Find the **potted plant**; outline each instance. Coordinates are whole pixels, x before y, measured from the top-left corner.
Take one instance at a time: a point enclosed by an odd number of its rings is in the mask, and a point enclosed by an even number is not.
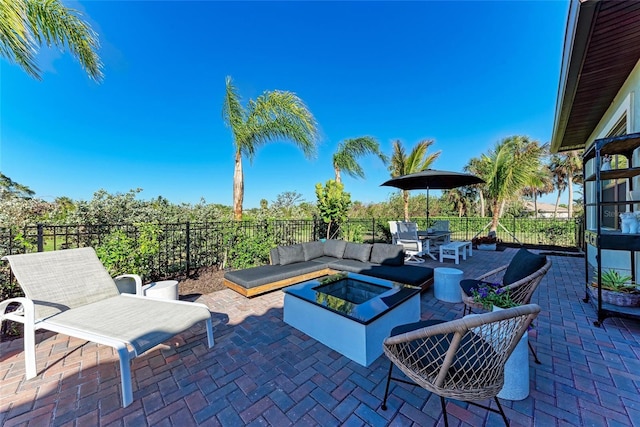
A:
[[[472,290],[474,301],[481,304],[485,310],[492,310],[494,306],[503,309],[518,306],[511,298],[509,291],[504,289],[502,283],[494,283],[482,282],[478,287]]]
[[[631,283],[631,276],[620,274],[617,270],[609,269],[602,273],[600,280],[600,284],[602,297],[602,301],[611,304],[621,306],[640,306],[640,290],[635,284]],[[599,283],[593,282],[592,287],[597,288]]]
[[[483,236],[472,239],[472,243],[480,250],[497,250],[497,245],[498,239],[493,235],[489,236]]]

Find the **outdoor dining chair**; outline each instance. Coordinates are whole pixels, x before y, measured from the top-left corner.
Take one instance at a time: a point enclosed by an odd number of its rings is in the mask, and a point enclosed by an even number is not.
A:
[[[530,324],[537,316],[541,308],[533,303],[499,311],[467,316],[463,318],[451,321],[428,320],[395,327],[383,343],[383,349],[390,362],[386,387],[381,409],[386,410],[391,380],[422,387],[440,397],[445,426],[449,426],[445,398],[464,401],[501,415],[507,426],[508,420],[497,397],[504,384],[504,374],[506,362]],[[394,365],[404,373],[408,379],[393,377],[392,373]],[[497,409],[476,402],[494,398]]]
[[[89,247],[85,248],[5,256],[18,283],[26,296],[0,301],[0,322],[7,320],[23,323],[26,379],[36,377],[35,330],[43,329],[112,347],[117,351],[120,361],[122,404],[127,407],[133,400],[130,363],[132,359],[199,323],[204,323],[207,332],[209,349],[214,345],[211,313],[205,305],[190,302],[162,300],[141,296],[141,282],[139,278],[135,280],[137,295],[126,293],[120,294],[117,286],[98,258],[94,250]],[[19,311],[5,312],[11,304],[19,304]]]

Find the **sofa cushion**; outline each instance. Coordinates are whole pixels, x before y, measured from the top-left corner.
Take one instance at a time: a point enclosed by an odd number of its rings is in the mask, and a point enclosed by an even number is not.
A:
[[[338,240],[330,239],[325,242],[324,251],[324,255],[333,257],[338,258],[343,258],[344,253],[347,241]]]
[[[303,245],[304,260],[307,261],[324,256],[324,243],[319,241],[309,242],[301,244]]]
[[[372,244],[363,244],[347,242],[346,245],[343,257],[345,259],[352,259],[360,261],[365,262],[369,261],[371,250]]]
[[[283,246],[279,246],[278,248],[280,265],[286,265],[298,262],[302,262],[305,261],[303,246],[300,244],[294,244],[296,245]]]
[[[336,261],[329,264],[329,268],[336,270],[342,271],[346,271],[356,273],[360,273],[371,268],[374,265],[367,262],[363,262],[351,259],[340,259]]]
[[[277,247],[270,249],[270,264],[273,265],[279,265],[280,263],[279,256],[278,247]]]
[[[311,261],[306,262],[302,262],[286,265],[265,265],[241,270],[226,272],[224,278],[234,283],[247,289],[286,279],[300,275],[314,272],[325,268],[325,265]]]
[[[367,268],[361,269],[360,273],[387,280],[415,286],[421,286],[433,278],[433,269],[425,267],[407,265],[399,266],[377,265],[372,264]]]
[[[399,266],[404,264],[404,258],[403,247],[400,245],[396,245],[381,243],[374,243],[371,251],[370,262],[378,264],[394,266]]]
[[[327,267],[332,263],[341,260],[341,258],[337,258],[328,256],[322,256],[309,261],[320,263],[321,263]]]
[[[512,259],[503,276],[503,285],[509,285],[518,281],[532,274],[536,271],[543,267],[546,262],[546,258],[544,255],[540,255],[530,252],[526,248],[521,248]]]

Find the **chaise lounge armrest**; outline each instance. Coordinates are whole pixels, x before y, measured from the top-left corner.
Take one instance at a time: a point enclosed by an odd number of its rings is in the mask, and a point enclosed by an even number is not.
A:
[[[134,293],[137,295],[143,296],[142,283],[141,277],[136,274],[123,274],[113,278],[120,293]]]

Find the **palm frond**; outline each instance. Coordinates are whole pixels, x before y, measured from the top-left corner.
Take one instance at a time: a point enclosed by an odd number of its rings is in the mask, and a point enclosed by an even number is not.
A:
[[[0,54],[10,62],[19,65],[28,74],[36,79],[40,79],[40,71],[35,61],[35,55],[37,51],[37,45],[33,35],[29,28],[29,23],[27,15],[27,7],[24,0],[0,0]]]
[[[339,144],[336,152],[333,156],[333,167],[355,178],[356,177],[364,178],[365,174],[363,168],[357,163],[357,158],[369,154],[377,155],[386,165],[387,158],[380,150],[378,141],[374,138],[369,136],[365,136],[351,139],[347,139]]]
[[[38,45],[44,42],[49,46],[55,45],[60,48],[67,48],[78,60],[83,68],[93,80],[98,81],[103,80],[102,63],[97,53],[99,46],[98,36],[87,23],[82,20],[81,13],[76,10],[68,8],[61,4],[59,0],[26,0],[26,11],[32,33]]]
[[[237,150],[244,151],[249,140],[246,129],[245,120],[246,113],[241,104],[241,99],[236,88],[233,84],[232,78],[228,75],[225,80],[225,98],[224,98],[222,114],[224,123],[230,128],[234,138],[234,142]]]

